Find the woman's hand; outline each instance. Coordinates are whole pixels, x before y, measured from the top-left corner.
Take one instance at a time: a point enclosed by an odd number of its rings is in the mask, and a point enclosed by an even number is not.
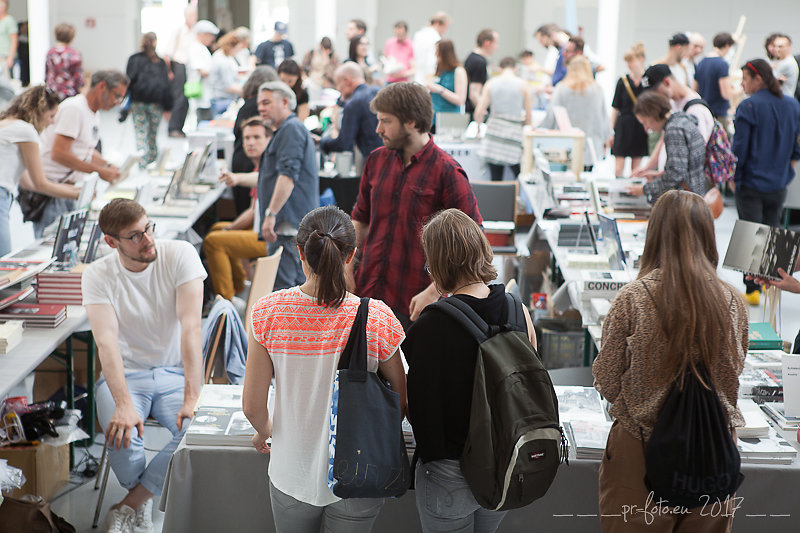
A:
[[[270,419],[268,422],[268,430],[267,434],[263,434],[258,432],[253,436],[252,441],[254,448],[260,453],[268,454],[271,452],[270,445],[266,442],[272,435],[272,422]]]
[[[446,89],[442,85],[430,82],[426,84],[428,89],[432,94],[439,94],[441,95]]]

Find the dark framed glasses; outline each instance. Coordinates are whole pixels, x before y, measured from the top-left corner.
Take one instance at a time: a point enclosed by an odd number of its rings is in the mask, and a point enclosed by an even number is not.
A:
[[[128,236],[122,236],[116,235],[115,238],[130,240],[132,243],[137,245],[141,243],[145,235],[152,237],[154,233],[155,226],[155,222],[151,222],[146,225],[144,231],[139,231],[132,234]]]

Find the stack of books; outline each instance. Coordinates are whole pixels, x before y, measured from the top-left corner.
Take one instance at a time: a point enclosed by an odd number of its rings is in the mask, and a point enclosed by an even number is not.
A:
[[[82,305],[82,299],[81,284],[82,274],[87,264],[81,263],[72,267],[69,271],[49,270],[41,272],[37,277],[37,299],[39,303],[46,304],[73,305]]]
[[[35,275],[49,266],[53,263],[53,259],[42,261],[34,261],[15,259],[0,260],[0,289],[14,285],[18,285],[22,288],[25,284],[29,285]]]
[[[770,324],[765,322],[758,323],[752,322],[749,325],[749,342],[748,351],[783,350],[783,340],[777,334]]]
[[[767,402],[761,405],[761,409],[770,417],[781,430],[798,430],[800,427],[800,417],[796,417],[786,416],[783,402]]]
[[[565,429],[568,437],[574,448],[576,459],[582,459],[601,460],[605,449],[612,422],[608,421],[571,419],[573,420],[564,423]]]
[[[195,414],[186,432],[186,445],[215,446],[251,446],[255,430],[245,416],[242,409],[242,403],[243,385],[205,384],[195,408]],[[271,384],[268,394],[268,407],[271,417],[274,413],[274,388]]]
[[[749,438],[741,437],[737,439],[737,446],[739,450],[742,463],[769,464],[791,464],[797,456],[797,450],[787,441],[783,438],[773,429],[769,428],[767,436],[758,438]]]
[[[1,325],[0,326],[0,354],[6,354],[21,342],[23,329],[23,322],[18,320],[10,320]]]
[[[66,318],[66,306],[62,305],[50,305],[21,303],[17,303],[8,307],[0,312],[0,320],[23,320],[25,328],[34,328],[51,329],[60,325]]]
[[[746,365],[739,377],[739,398],[750,398],[759,403],[767,401],[775,402],[783,400],[783,390],[780,378],[781,372],[780,368],[771,370],[772,369],[754,368],[750,367]]]
[[[740,438],[763,438],[768,436],[769,426],[766,416],[755,402],[751,399],[745,399],[737,402],[745,421],[745,426],[737,428],[737,436]]]

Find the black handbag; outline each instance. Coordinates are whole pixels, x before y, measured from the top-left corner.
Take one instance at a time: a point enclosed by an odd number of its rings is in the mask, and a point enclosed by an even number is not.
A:
[[[23,215],[23,221],[36,222],[40,220],[51,197],[49,196],[25,189],[19,189],[18,201]]]
[[[339,363],[339,386],[336,439],[332,472],[335,482],[332,488],[333,493],[340,498],[379,498],[399,496],[405,493],[410,484],[410,466],[402,432],[402,413],[399,394],[391,390],[387,383],[376,373],[367,371],[367,344],[366,325],[368,313],[369,298],[362,298],[361,303]]]

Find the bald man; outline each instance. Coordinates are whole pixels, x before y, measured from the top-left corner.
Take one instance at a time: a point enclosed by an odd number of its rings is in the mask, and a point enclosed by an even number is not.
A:
[[[369,104],[379,89],[366,85],[363,69],[352,61],[339,66],[334,73],[334,81],[344,103],[342,111],[341,127],[337,137],[323,137],[320,141],[320,149],[324,152],[332,152],[353,151],[354,144],[365,158],[375,149],[384,144],[376,132],[377,124],[376,115],[370,111]]]

